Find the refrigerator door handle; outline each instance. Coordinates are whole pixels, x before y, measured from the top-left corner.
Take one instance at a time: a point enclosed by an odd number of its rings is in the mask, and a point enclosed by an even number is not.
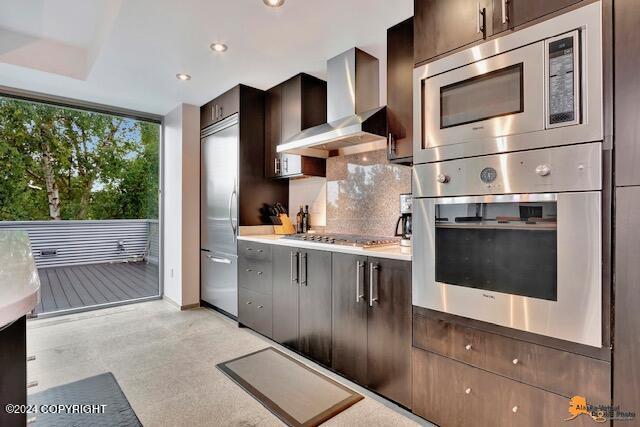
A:
[[[233,201],[235,197],[237,203],[236,181],[234,178],[234,183],[232,193],[230,194],[229,201],[229,219],[232,230],[233,231],[234,239],[235,240],[237,236],[237,229],[234,224],[232,215],[232,211]]]

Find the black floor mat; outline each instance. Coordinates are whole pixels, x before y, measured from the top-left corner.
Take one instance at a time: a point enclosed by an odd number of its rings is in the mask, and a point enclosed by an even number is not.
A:
[[[32,426],[94,426],[101,427],[124,426],[142,426],[137,416],[133,410],[112,373],[110,372],[48,389],[28,396],[28,404],[37,408],[37,413],[28,417],[37,417]],[[91,405],[106,405],[103,413],[91,413]]]

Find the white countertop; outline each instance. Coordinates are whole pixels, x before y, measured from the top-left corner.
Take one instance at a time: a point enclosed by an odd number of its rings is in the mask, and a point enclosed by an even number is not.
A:
[[[308,249],[325,250],[333,252],[344,253],[408,261],[412,261],[412,251],[411,247],[402,247],[398,245],[373,248],[363,248],[333,244],[303,241],[290,239],[283,239],[284,236],[280,235],[268,234],[270,235],[251,235],[239,236],[237,240],[277,245],[303,248]]]
[[[30,312],[39,302],[40,281],[34,259],[32,255],[29,237],[26,231],[0,231],[0,327],[8,324]]]

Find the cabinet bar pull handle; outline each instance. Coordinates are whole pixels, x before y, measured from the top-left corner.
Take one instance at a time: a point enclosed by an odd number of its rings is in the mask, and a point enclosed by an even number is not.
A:
[[[26,360],[28,362],[35,361],[36,359],[36,355],[30,355],[32,356],[28,356]]]
[[[361,298],[363,298],[364,295],[361,293],[360,288],[361,282],[360,269],[364,267],[364,262],[358,261],[357,260],[356,275],[356,303],[359,303]]]
[[[300,285],[308,286],[307,285],[307,254],[305,253],[299,253],[298,258],[299,256],[299,270],[298,274],[299,276],[298,281]],[[304,266],[304,271],[303,268],[303,264]]]
[[[27,382],[26,388],[30,388],[38,386],[38,381],[36,380],[32,381]]]
[[[373,308],[373,303],[374,301],[378,302],[377,288],[374,297],[374,270],[378,270],[378,266],[374,263],[373,262],[369,264],[370,268],[369,287],[369,306]]]
[[[501,1],[502,19],[502,24],[504,24],[508,22],[509,20],[507,8],[508,0],[503,0]]]
[[[298,256],[297,252],[290,251],[290,284],[293,285],[295,281],[296,283],[298,280],[297,276],[294,280],[294,253],[296,257]]]
[[[483,33],[483,37],[484,37],[485,29],[486,29],[485,18],[486,9],[485,8],[481,8],[480,2],[477,2],[477,6],[478,16],[476,28],[476,33]]]

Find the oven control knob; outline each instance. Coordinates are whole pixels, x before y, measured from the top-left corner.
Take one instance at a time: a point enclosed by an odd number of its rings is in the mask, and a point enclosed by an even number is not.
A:
[[[442,174],[438,174],[436,178],[437,182],[441,183],[445,183],[449,182],[449,178],[447,175],[440,173]]]
[[[551,166],[547,164],[541,164],[537,166],[535,170],[536,174],[540,176],[546,176],[550,174],[551,172]]]

